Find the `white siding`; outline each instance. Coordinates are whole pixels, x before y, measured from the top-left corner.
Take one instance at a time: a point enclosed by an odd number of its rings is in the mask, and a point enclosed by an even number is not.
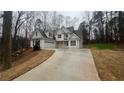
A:
[[[44,40],[42,38],[40,41],[40,47],[41,49],[44,48]]]
[[[63,35],[62,31],[58,31],[56,37],[55,35],[56,41],[63,41],[64,39],[64,33]],[[58,35],[61,35],[61,38],[58,38]]]
[[[35,31],[33,36],[32,39],[42,38],[43,37],[39,31]],[[37,36],[36,34],[37,32]]]
[[[80,45],[79,41],[79,37],[77,35],[73,34],[72,35],[69,41],[69,48],[79,48],[80,47],[79,43]],[[71,46],[71,41],[76,41],[76,45],[75,46]]]
[[[44,40],[44,48],[55,48],[55,41],[53,40]]]

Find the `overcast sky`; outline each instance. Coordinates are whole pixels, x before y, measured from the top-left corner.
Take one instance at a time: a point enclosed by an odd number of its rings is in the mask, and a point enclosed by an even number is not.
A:
[[[80,20],[77,22],[77,26],[74,28],[77,29],[79,25],[82,21],[82,17],[83,13],[80,11],[57,11],[58,13],[63,15],[66,16],[70,16],[72,18],[76,17]]]

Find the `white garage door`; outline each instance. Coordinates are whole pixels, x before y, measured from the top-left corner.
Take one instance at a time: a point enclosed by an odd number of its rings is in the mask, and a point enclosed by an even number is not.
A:
[[[44,48],[55,48],[55,41],[53,40],[44,40]]]

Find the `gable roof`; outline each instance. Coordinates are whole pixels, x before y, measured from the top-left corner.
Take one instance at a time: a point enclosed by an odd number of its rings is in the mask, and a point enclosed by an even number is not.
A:
[[[47,38],[47,37],[44,31],[40,30],[39,32],[40,32],[43,37],[43,38]]]
[[[76,30],[72,33],[75,33],[79,38],[83,37],[81,35],[81,32],[78,30]]]
[[[47,37],[44,31],[42,30],[36,29],[35,32],[34,30],[30,36],[30,38],[31,40],[34,35],[36,31],[39,31],[43,38],[47,38]]]
[[[81,38],[74,33],[72,33],[69,39],[70,39],[74,36],[77,36],[75,37],[79,39]]]

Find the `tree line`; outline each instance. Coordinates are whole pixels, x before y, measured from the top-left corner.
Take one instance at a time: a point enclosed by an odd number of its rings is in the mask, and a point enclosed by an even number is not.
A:
[[[88,20],[84,20],[80,25],[78,29],[82,32],[83,40],[84,44],[95,42],[93,43],[123,43],[124,41],[124,12],[122,11],[94,11],[92,12],[88,12],[84,13],[87,15],[85,15],[87,19]]]

